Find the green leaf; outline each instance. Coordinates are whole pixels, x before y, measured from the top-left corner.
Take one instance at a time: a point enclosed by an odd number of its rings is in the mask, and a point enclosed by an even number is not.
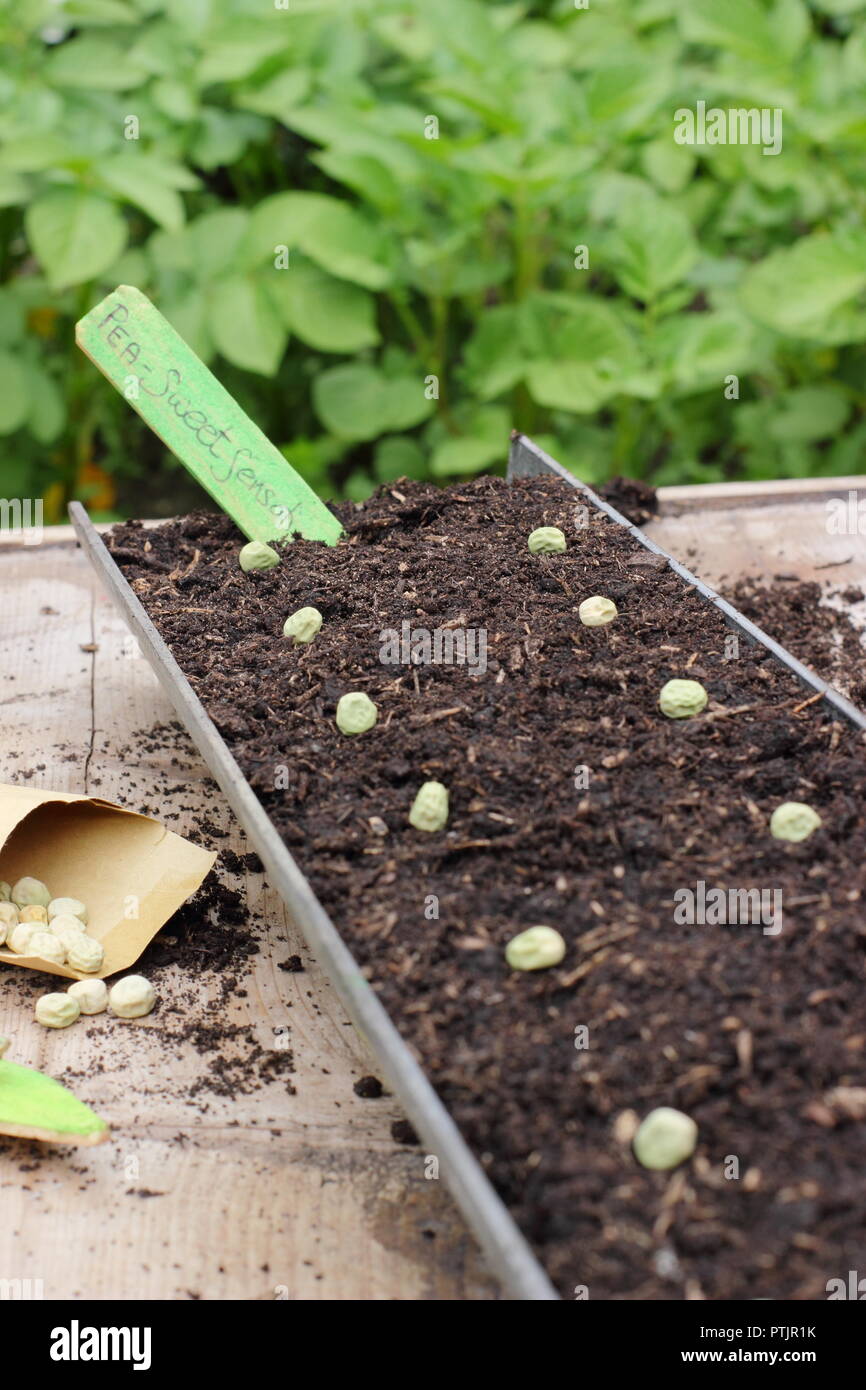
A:
[[[22,425],[27,418],[31,405],[28,390],[28,379],[25,370],[17,358],[6,352],[0,352],[0,436],[11,433]]]
[[[773,31],[765,11],[757,0],[725,0],[722,5],[715,0],[689,0],[688,4],[678,8],[677,17],[683,36],[692,43],[717,45],[741,57],[767,65],[771,63],[778,51]]]
[[[610,385],[604,381],[594,367],[582,362],[543,360],[528,364],[526,375],[527,385],[532,397],[538,404],[554,409],[561,409],[578,413],[590,413],[599,408],[612,393]]]
[[[5,146],[0,153],[0,167],[11,171],[30,172],[37,172],[64,164],[73,156],[73,150],[69,142],[53,132],[42,132],[22,136]]]
[[[425,453],[414,438],[402,436],[388,436],[379,442],[376,448],[373,466],[376,477],[380,483],[389,483],[403,477],[421,479],[427,476]]]
[[[76,27],[88,25],[96,26],[131,25],[139,23],[140,19],[134,8],[120,0],[63,0],[62,18],[69,21]]]
[[[525,361],[518,335],[520,316],[517,306],[503,305],[484,310],[473,335],[465,349],[464,362],[470,385],[480,400],[488,400],[512,388],[524,375]]]
[[[188,290],[176,299],[170,300],[164,306],[165,317],[190,347],[204,362],[209,363],[215,352],[213,339],[208,326],[208,301],[201,289],[197,287]]]
[[[627,293],[644,302],[651,303],[666,289],[681,281],[698,259],[699,251],[687,216],[671,204],[660,199],[645,198],[631,201],[620,208],[616,221],[616,227],[608,242],[608,251],[617,279]]]
[[[589,116],[593,122],[623,125],[629,128],[640,123],[649,115],[668,93],[670,85],[669,74],[663,66],[642,60],[611,66],[603,66],[592,74],[587,85],[586,98]]]
[[[36,365],[28,364],[26,368],[27,382],[27,425],[30,432],[39,443],[47,445],[52,443],[60,436],[66,421],[66,404],[62,393],[54,378]]]
[[[400,207],[405,191],[399,180],[385,164],[375,156],[356,151],[330,150],[313,157],[314,161],[334,180],[344,183],[370,202],[387,209]]]
[[[675,143],[667,135],[644,145],[641,155],[641,163],[646,174],[658,188],[667,193],[679,193],[684,189],[691,179],[696,166],[696,158],[690,149]]]
[[[245,87],[234,93],[234,103],[241,108],[282,120],[284,116],[306,98],[312,85],[311,73],[305,68],[291,67],[259,86]]]
[[[210,41],[196,72],[197,81],[202,85],[218,82],[233,81],[247,77],[253,72],[268,58],[286,48],[291,41],[285,26],[275,24],[252,33],[250,21],[240,18],[232,26],[233,31]]]
[[[392,282],[388,244],[383,234],[350,207],[335,198],[313,193],[283,193],[266,199],[253,211],[246,243],[246,253],[260,262],[272,258],[276,247],[282,245],[301,250],[330,274],[362,285],[370,289],[381,289]]]
[[[249,277],[233,276],[216,283],[210,290],[207,325],[220,352],[231,362],[238,366],[265,376],[274,376],[285,350],[287,334],[264,286]]]
[[[94,167],[95,172],[108,188],[122,198],[140,208],[157,223],[168,231],[178,230],[183,224],[185,215],[183,202],[177,191],[158,179],[133,153],[98,161]]]
[[[430,465],[432,474],[437,477],[445,477],[455,475],[474,474],[493,463],[502,461],[507,451],[507,445],[504,439],[496,441],[471,435],[447,440],[436,448],[432,456]]]
[[[232,207],[221,207],[200,216],[189,224],[185,238],[189,255],[189,268],[200,282],[205,283],[220,276],[235,265],[239,257],[239,249],[249,224],[249,213],[244,209]]]
[[[375,320],[375,299],[360,286],[336,279],[315,266],[308,264],[291,264],[288,269],[267,271],[269,292],[286,326],[308,345],[321,351],[354,353],[378,343],[380,339]]]
[[[194,119],[199,109],[195,92],[182,82],[169,77],[156,80],[150,87],[151,98],[159,111],[173,120],[186,122]]]
[[[98,275],[118,258],[126,246],[127,228],[124,219],[112,203],[95,194],[65,188],[50,190],[36,199],[26,211],[26,228],[30,243],[52,287],[57,290],[76,284],[83,284]]]
[[[29,195],[29,187],[26,181],[15,173],[0,169],[0,207],[12,206],[25,202]]]
[[[861,232],[853,234],[841,230],[834,233],[816,233],[802,239],[790,247],[775,251],[744,275],[739,298],[747,312],[759,321],[783,333],[809,336],[812,329],[824,323],[834,311],[862,292],[866,286],[866,236]]]
[[[409,429],[428,417],[434,408],[434,402],[426,398],[423,378],[408,376],[388,378],[373,366],[361,363],[349,363],[323,371],[313,382],[313,400],[318,417],[330,432],[339,437],[358,440],[371,439],[383,434]]]
[[[102,36],[86,36],[71,39],[57,48],[48,57],[46,68],[50,81],[60,87],[79,88],[89,91],[126,91],[140,86],[149,76],[145,68],[129,59],[123,47]]]
[[[783,443],[810,443],[836,436],[844,427],[853,408],[843,389],[830,385],[792,389],[775,400],[776,410],[769,423],[769,432],[773,438]]]

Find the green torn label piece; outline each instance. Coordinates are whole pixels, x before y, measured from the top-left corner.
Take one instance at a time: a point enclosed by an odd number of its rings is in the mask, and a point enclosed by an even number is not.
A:
[[[133,287],[119,286],[76,324],[76,342],[85,353],[249,538],[264,541],[287,539],[296,531],[306,538],[336,544],[343,532],[339,521],[243,411],[216,378],[142,292]]]
[[[60,1083],[42,1073],[21,1065],[3,1060],[0,1064],[0,1133],[58,1141],[64,1136],[74,1142],[96,1143],[108,1135],[108,1125]]]

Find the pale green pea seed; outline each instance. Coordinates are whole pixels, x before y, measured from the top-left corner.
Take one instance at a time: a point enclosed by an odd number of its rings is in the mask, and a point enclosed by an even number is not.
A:
[[[531,553],[558,553],[563,552],[568,548],[564,533],[558,527],[549,526],[534,529],[528,537],[528,547]]]
[[[283,629],[283,636],[293,639],[294,644],[305,644],[311,642],[321,629],[323,621],[322,614],[314,607],[308,606],[300,609],[289,616],[285,622]]]
[[[252,541],[242,547],[237,558],[241,568],[244,572],[255,570],[267,570],[279,564],[280,560],[278,553],[265,543],[260,541]]]
[[[667,682],[660,691],[658,703],[662,713],[671,718],[687,718],[699,714],[706,706],[709,698],[706,690],[698,681],[675,678]]]
[[[422,831],[433,832],[442,830],[447,823],[449,812],[449,790],[439,781],[430,781],[423,784],[415,796],[409,815],[409,822],[415,828]]]
[[[793,842],[800,842],[809,837],[821,824],[821,818],[808,804],[797,802],[786,802],[775,809],[770,820],[770,831],[773,838]]]
[[[349,692],[341,697],[338,703],[336,713],[336,723],[341,732],[347,735],[353,735],[368,731],[376,724],[378,715],[376,706],[364,692]]]
[[[51,900],[51,896],[45,884],[33,877],[23,877],[16,882],[11,890],[11,901],[20,908],[38,904],[46,908]]]
[[[696,1146],[698,1133],[697,1124],[688,1116],[672,1107],[659,1107],[648,1114],[638,1128],[633,1141],[633,1147],[636,1158],[646,1169],[665,1170],[676,1167],[691,1156]]]
[[[549,926],[539,925],[530,928],[517,935],[506,945],[505,954],[507,963],[514,969],[524,971],[543,969],[559,964],[565,956],[566,944],[559,932]]]
[[[579,604],[578,614],[581,624],[592,627],[606,625],[614,620],[618,615],[618,610],[615,603],[611,600],[602,596],[592,596]]]

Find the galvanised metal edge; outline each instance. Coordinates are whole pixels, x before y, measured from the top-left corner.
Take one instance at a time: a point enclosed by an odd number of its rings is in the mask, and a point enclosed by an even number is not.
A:
[[[549,473],[561,478],[584,495],[591,504],[629,532],[636,542],[664,560],[681,578],[718,609],[729,625],[737,629],[749,642],[761,644],[802,683],[821,696],[834,715],[842,717],[861,730],[866,730],[866,715],[831,686],[798,660],[776,641],[753,623],[713,589],[698,578],[630,521],[525,436],[519,434],[512,437],[507,475],[509,479],[537,476]]]
[[[351,1019],[375,1052],[389,1081],[430,1152],[438,1157],[441,1173],[494,1271],[514,1300],[558,1301],[558,1294],[513,1219],[468,1148],[452,1118],[417,1063],[270,820],[180,668],[79,503],[69,505],[69,515],[84,552],[116,605],[266,868],[271,881],[336,990]]]

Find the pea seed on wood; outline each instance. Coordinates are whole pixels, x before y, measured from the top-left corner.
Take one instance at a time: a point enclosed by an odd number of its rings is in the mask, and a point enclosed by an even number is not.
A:
[[[81,1014],[90,1016],[104,1012],[108,1006],[108,989],[103,979],[89,979],[75,982],[68,987],[67,994],[74,998],[79,1006]]]
[[[0,881],[0,902],[7,902],[11,901],[11,885],[4,881]]]
[[[141,975],[130,975],[119,980],[109,991],[109,1005],[114,1014],[121,1018],[130,1019],[144,1016],[153,1009],[156,997],[152,985]]]
[[[67,993],[48,993],[38,999],[35,1006],[35,1016],[37,1021],[46,1027],[58,1029],[67,1027],[77,1021],[81,1012],[79,1001]]]

